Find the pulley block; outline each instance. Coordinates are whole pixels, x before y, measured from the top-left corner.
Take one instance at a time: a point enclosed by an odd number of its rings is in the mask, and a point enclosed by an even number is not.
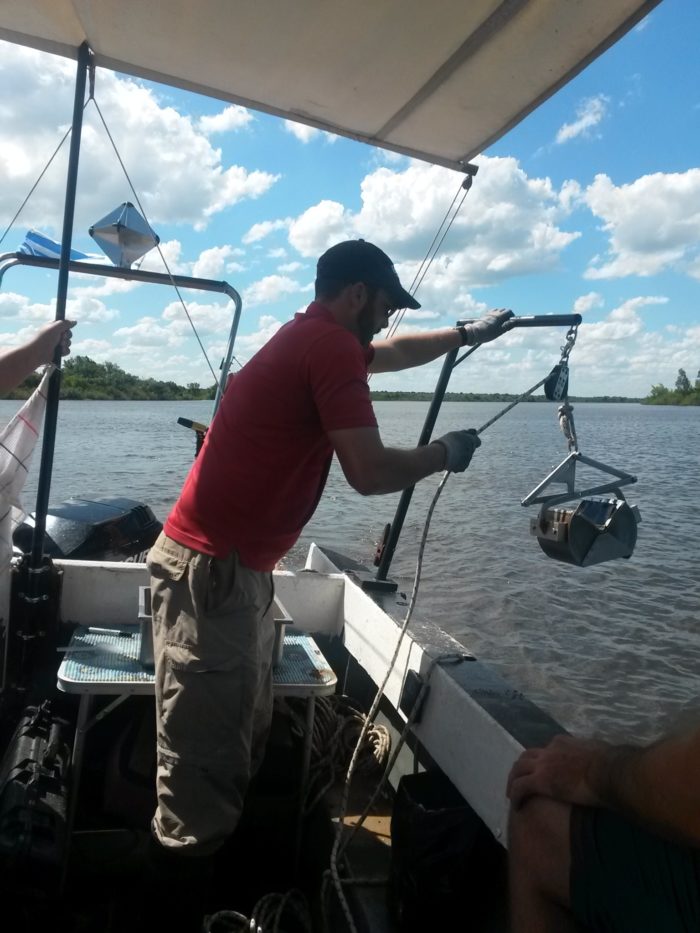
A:
[[[546,398],[551,401],[559,401],[566,396],[568,392],[569,368],[567,362],[559,362],[552,370],[544,383],[543,387]]]
[[[567,563],[585,567],[622,557],[629,558],[632,554],[637,540],[637,525],[642,520],[637,506],[630,506],[620,494],[619,498],[589,497],[572,507],[555,507],[544,505],[538,517],[531,520],[530,530],[537,538],[541,548],[549,557]]]

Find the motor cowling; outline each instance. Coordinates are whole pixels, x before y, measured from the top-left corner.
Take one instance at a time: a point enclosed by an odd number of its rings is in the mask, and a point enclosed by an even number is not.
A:
[[[149,549],[155,541],[162,527],[150,507],[139,501],[123,497],[73,497],[63,502],[49,507],[46,519],[46,532],[44,540],[44,554],[52,558],[80,560],[122,561],[143,561]],[[14,532],[13,543],[17,552],[29,552],[32,545],[34,517],[30,515]]]

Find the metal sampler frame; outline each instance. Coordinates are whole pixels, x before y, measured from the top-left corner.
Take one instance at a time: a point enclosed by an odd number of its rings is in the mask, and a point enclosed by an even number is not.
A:
[[[593,495],[600,495],[610,492],[616,493],[620,498],[624,498],[620,490],[621,486],[636,483],[637,477],[625,471],[619,470],[604,464],[582,454],[578,451],[573,451],[537,486],[520,502],[524,507],[533,504],[555,505],[574,499],[580,499]],[[575,474],[577,462],[589,466],[609,475],[615,476],[617,480],[583,489],[575,489]],[[567,493],[548,495],[539,495],[543,490],[554,482],[566,484]]]

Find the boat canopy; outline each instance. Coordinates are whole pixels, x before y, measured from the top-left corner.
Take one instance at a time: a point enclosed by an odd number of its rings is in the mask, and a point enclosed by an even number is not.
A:
[[[139,0],[3,0],[0,18],[0,38],[74,58],[81,43],[88,42],[97,65],[250,107],[434,163],[458,169],[502,136],[643,18],[660,0],[440,0],[439,4],[418,0],[161,0],[150,4]]]

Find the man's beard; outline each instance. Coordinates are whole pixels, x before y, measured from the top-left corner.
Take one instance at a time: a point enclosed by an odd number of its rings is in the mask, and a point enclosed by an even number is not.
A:
[[[358,335],[363,347],[368,347],[376,333],[374,328],[375,318],[374,309],[368,300],[358,313],[357,321]]]

